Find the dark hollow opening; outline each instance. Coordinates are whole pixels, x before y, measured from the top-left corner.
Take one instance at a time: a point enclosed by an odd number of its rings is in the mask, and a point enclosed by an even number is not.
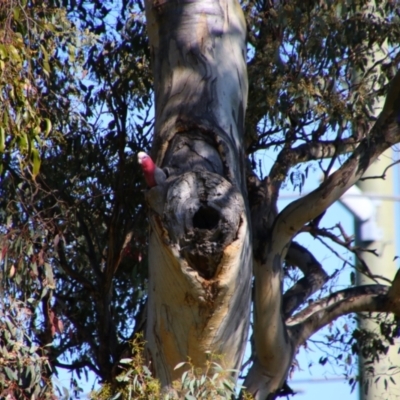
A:
[[[219,219],[219,212],[213,208],[208,206],[201,206],[198,211],[194,214],[193,219],[193,226],[194,228],[210,230],[214,229],[218,225]]]

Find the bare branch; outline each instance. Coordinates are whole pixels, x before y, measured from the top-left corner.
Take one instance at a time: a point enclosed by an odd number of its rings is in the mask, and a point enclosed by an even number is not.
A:
[[[314,302],[298,313],[286,320],[286,324],[289,326],[299,325],[317,313],[321,311],[325,312],[331,308],[345,301],[350,302],[354,301],[358,297],[369,296],[386,295],[389,290],[389,286],[371,284],[373,285],[366,285],[348,288],[334,293],[318,301]]]
[[[319,330],[339,317],[353,312],[368,311],[384,311],[382,306],[384,297],[388,292],[389,287],[381,285],[367,285],[343,290],[335,293],[330,296],[312,304],[304,310],[288,320],[287,323],[290,327],[290,331],[294,340],[295,346],[299,346],[309,339],[315,333]]]
[[[314,160],[318,160],[324,158],[331,158],[337,155],[349,153],[355,150],[356,146],[360,143],[353,138],[331,141],[311,142],[302,144],[295,148],[284,148],[278,156],[273,166],[269,175],[272,182],[281,182],[285,179],[290,168],[297,164]]]
[[[384,170],[381,175],[377,176],[369,176],[360,178],[360,182],[361,181],[372,179],[386,179],[386,172],[393,166],[400,163],[400,160],[398,160],[388,165]]]
[[[57,360],[55,360],[53,364],[56,368],[57,367],[69,370],[69,371],[78,369],[79,368],[83,368],[87,367],[88,368],[92,371],[97,374],[101,374],[98,368],[92,363],[88,360],[75,361],[69,364],[66,364],[61,362]]]
[[[391,312],[399,316],[400,314],[400,270],[394,279],[391,287],[382,285],[368,285],[355,287],[343,290],[335,293],[326,298],[312,304],[305,309],[286,321],[295,347],[297,347],[304,343],[307,339],[320,329],[333,321],[337,318],[344,315],[355,312]]]
[[[307,232],[309,233],[327,247],[331,252],[344,261],[349,264],[347,260],[343,259],[336,251],[323,240],[322,241],[321,237],[326,237],[335,243],[342,246],[355,255],[358,264],[355,268],[361,273],[365,275],[377,283],[379,283],[378,280],[382,280],[391,283],[391,281],[383,276],[375,274],[373,274],[366,263],[363,259],[361,255],[364,252],[371,253],[378,257],[376,250],[361,247],[352,245],[353,239],[344,234],[343,229],[340,225],[337,225],[345,239],[345,241],[338,238],[335,234],[324,228],[319,228],[312,226],[310,224],[301,229],[301,232]]]
[[[320,289],[327,282],[328,276],[322,266],[308,250],[296,242],[292,242],[288,251],[286,258],[286,262],[290,264],[295,265],[303,272],[304,277],[302,278],[283,295],[283,314],[285,318],[292,314],[294,310],[298,308],[308,297]]]

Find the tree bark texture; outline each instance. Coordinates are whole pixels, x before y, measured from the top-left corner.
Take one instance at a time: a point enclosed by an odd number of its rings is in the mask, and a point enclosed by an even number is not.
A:
[[[177,364],[188,359],[197,367],[205,367],[207,353],[222,355],[225,368],[239,368],[242,361],[250,319],[251,282],[254,275],[254,359],[245,383],[250,393],[258,400],[274,399],[285,381],[298,348],[315,332],[342,314],[361,311],[391,311],[399,314],[400,294],[392,289],[399,286],[400,274],[396,276],[393,288],[378,285],[338,293],[295,314],[296,310],[304,300],[321,288],[328,278],[322,267],[308,251],[293,242],[293,238],[306,224],[319,216],[359,179],[371,163],[388,148],[400,141],[399,117],[400,111],[400,73],[394,78],[383,110],[374,126],[362,141],[342,144],[354,151],[340,169],[326,179],[315,191],[292,203],[278,214],[276,204],[280,186],[290,167],[290,163],[278,163],[290,149],[283,149],[268,178],[262,181],[253,175],[245,173],[245,156],[243,151],[244,119],[247,97],[245,26],[242,10],[236,0],[146,0],[146,13],[153,64],[156,118],[153,151],[157,163],[168,174],[166,182],[147,191],[146,198],[149,206],[150,224],[148,317],[146,331],[147,348],[152,366],[164,389],[171,388],[173,381],[181,376],[182,370],[173,370]],[[295,263],[305,275],[283,296],[282,289],[284,260]],[[331,154],[336,143],[323,142],[309,154]],[[292,149],[293,162],[302,160],[304,148]]]
[[[400,71],[391,83],[384,107],[375,124],[341,168],[325,180],[317,189],[300,199],[293,202],[271,219],[271,199],[275,196],[264,190],[259,191],[260,200],[251,208],[254,256],[254,283],[255,287],[254,306],[254,327],[255,359],[245,381],[245,385],[255,398],[261,400],[274,398],[285,381],[294,356],[300,346],[314,333],[335,319],[350,312],[379,310],[399,314],[400,293],[394,290],[400,280],[400,272],[396,275],[391,288],[376,285],[372,288],[362,286],[343,295],[339,292],[324,300],[322,308],[315,308],[311,305],[299,314],[305,313],[308,317],[296,322],[285,320],[282,287],[282,267],[285,260],[302,251],[298,248],[291,248],[292,239],[307,223],[317,217],[342,196],[345,191],[357,182],[369,166],[386,150],[400,141],[400,127],[399,123],[400,105]],[[318,289],[321,284],[315,284],[315,278],[320,281],[324,279],[325,273],[310,259],[309,271],[314,271],[314,289]],[[310,282],[303,294],[310,293],[312,286]],[[310,258],[303,249],[303,259]],[[300,267],[305,263],[301,261],[296,263]]]
[[[165,184],[149,190],[146,195],[150,211],[149,284],[149,302],[146,335],[147,347],[154,371],[164,388],[170,387],[173,380],[181,376],[183,369],[173,370],[178,363],[189,359],[197,367],[205,366],[207,352],[222,356],[222,364],[229,368],[239,368],[242,361],[249,326],[252,265],[252,255],[242,139],[247,90],[245,23],[239,4],[231,0],[211,1],[146,1],[146,9],[154,75],[156,121],[153,150],[157,164],[165,169],[168,178]]]

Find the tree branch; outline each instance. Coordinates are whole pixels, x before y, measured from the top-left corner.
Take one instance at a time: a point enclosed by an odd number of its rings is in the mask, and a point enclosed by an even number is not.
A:
[[[288,325],[298,322],[296,325],[289,327],[294,339],[295,346],[299,346],[320,329],[332,322],[337,318],[352,312],[369,311],[382,311],[383,298],[388,292],[388,287],[381,285],[367,285],[343,290],[336,293],[313,304],[287,321]]]
[[[295,311],[308,297],[320,289],[328,281],[328,275],[324,270],[322,266],[308,250],[296,242],[292,242],[289,248],[286,258],[286,262],[296,266],[303,272],[304,276],[289,289],[285,293],[283,296],[283,304],[282,311],[285,319]]]
[[[82,360],[73,362],[69,364],[62,363],[57,360],[55,360],[53,364],[56,368],[57,367],[69,370],[69,371],[87,367],[88,368],[96,374],[100,376],[100,372],[98,368],[92,363],[88,360]]]
[[[331,175],[314,191],[288,205],[278,216],[274,227],[273,234],[280,246],[281,251],[286,247],[293,236],[308,222],[318,216],[346,192],[351,186],[357,182],[371,164],[386,150],[400,141],[400,130],[398,122],[398,111],[400,107],[400,70],[393,80],[382,112],[368,135],[364,138],[348,160],[343,164],[341,168]]]
[[[396,161],[388,165],[384,170],[381,175],[377,176],[369,176],[360,178],[360,181],[363,181],[371,179],[386,179],[386,173],[389,169],[395,165],[400,163],[400,160],[396,160]]]
[[[314,237],[326,246],[331,252],[335,254],[340,258],[337,252],[324,241],[320,237],[324,237],[328,238],[335,243],[345,248],[354,254],[357,260],[357,265],[355,268],[361,273],[365,275],[378,284],[378,279],[389,282],[390,283],[391,281],[383,276],[372,273],[368,266],[361,256],[361,252],[366,252],[371,253],[378,257],[376,250],[369,249],[358,246],[352,246],[353,239],[345,235],[343,230],[338,224],[337,226],[341,231],[344,241],[338,238],[335,234],[324,228],[320,228],[314,227],[309,224],[301,229],[301,232],[308,232]]]
[[[251,225],[253,237],[253,250],[255,258],[262,259],[262,255],[265,250],[265,244],[268,240],[268,234],[278,213],[277,204],[277,197],[273,192],[273,188],[268,177],[261,181],[249,167],[247,170],[247,184],[248,198],[250,209],[252,223]]]
[[[81,211],[75,202],[75,199],[67,191],[65,187],[55,190],[51,184],[47,182],[42,174],[37,177],[38,182],[43,186],[47,188],[49,194],[53,195],[55,204],[59,203],[63,200],[67,205],[70,209],[77,208],[76,213],[76,217],[82,230],[83,235],[87,244],[87,253],[90,264],[99,282],[101,282],[102,277],[102,273],[99,265],[97,261],[96,250],[91,237],[90,231],[86,223]],[[57,192],[61,196],[57,198]],[[67,262],[63,264],[67,267]],[[73,279],[77,279],[75,275]]]
[[[355,251],[356,247],[351,244],[354,242],[354,237],[344,236],[343,231],[338,225],[334,227],[338,227],[341,231],[344,240],[342,240],[334,233],[330,232],[333,228],[321,228],[314,226],[310,223],[302,228],[300,232],[306,232],[311,234],[315,239],[319,236],[328,238],[335,243],[345,248],[350,251]]]
[[[343,290],[335,293],[326,298],[312,304],[305,309],[286,321],[295,347],[302,345],[311,336],[320,329],[333,321],[337,318],[344,315],[355,312],[392,312],[400,317],[400,269],[394,279],[391,287],[382,285],[368,285],[355,287]]]
[[[349,138],[343,140],[327,141],[304,143],[295,148],[284,148],[279,154],[274,164],[271,169],[269,176],[272,182],[280,185],[286,177],[290,168],[297,164],[324,158],[331,158],[337,155],[349,153],[355,150],[356,146],[360,143],[353,138]]]

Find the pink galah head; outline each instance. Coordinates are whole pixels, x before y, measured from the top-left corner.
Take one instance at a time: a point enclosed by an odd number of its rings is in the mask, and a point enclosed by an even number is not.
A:
[[[147,153],[143,152],[139,152],[138,155],[137,154],[139,164],[145,164],[149,162],[153,163],[154,164],[151,158]]]
[[[156,166],[151,158],[147,153],[143,152],[139,152],[138,155],[138,161],[142,168],[147,185],[151,188],[152,187],[156,186],[155,174]]]

